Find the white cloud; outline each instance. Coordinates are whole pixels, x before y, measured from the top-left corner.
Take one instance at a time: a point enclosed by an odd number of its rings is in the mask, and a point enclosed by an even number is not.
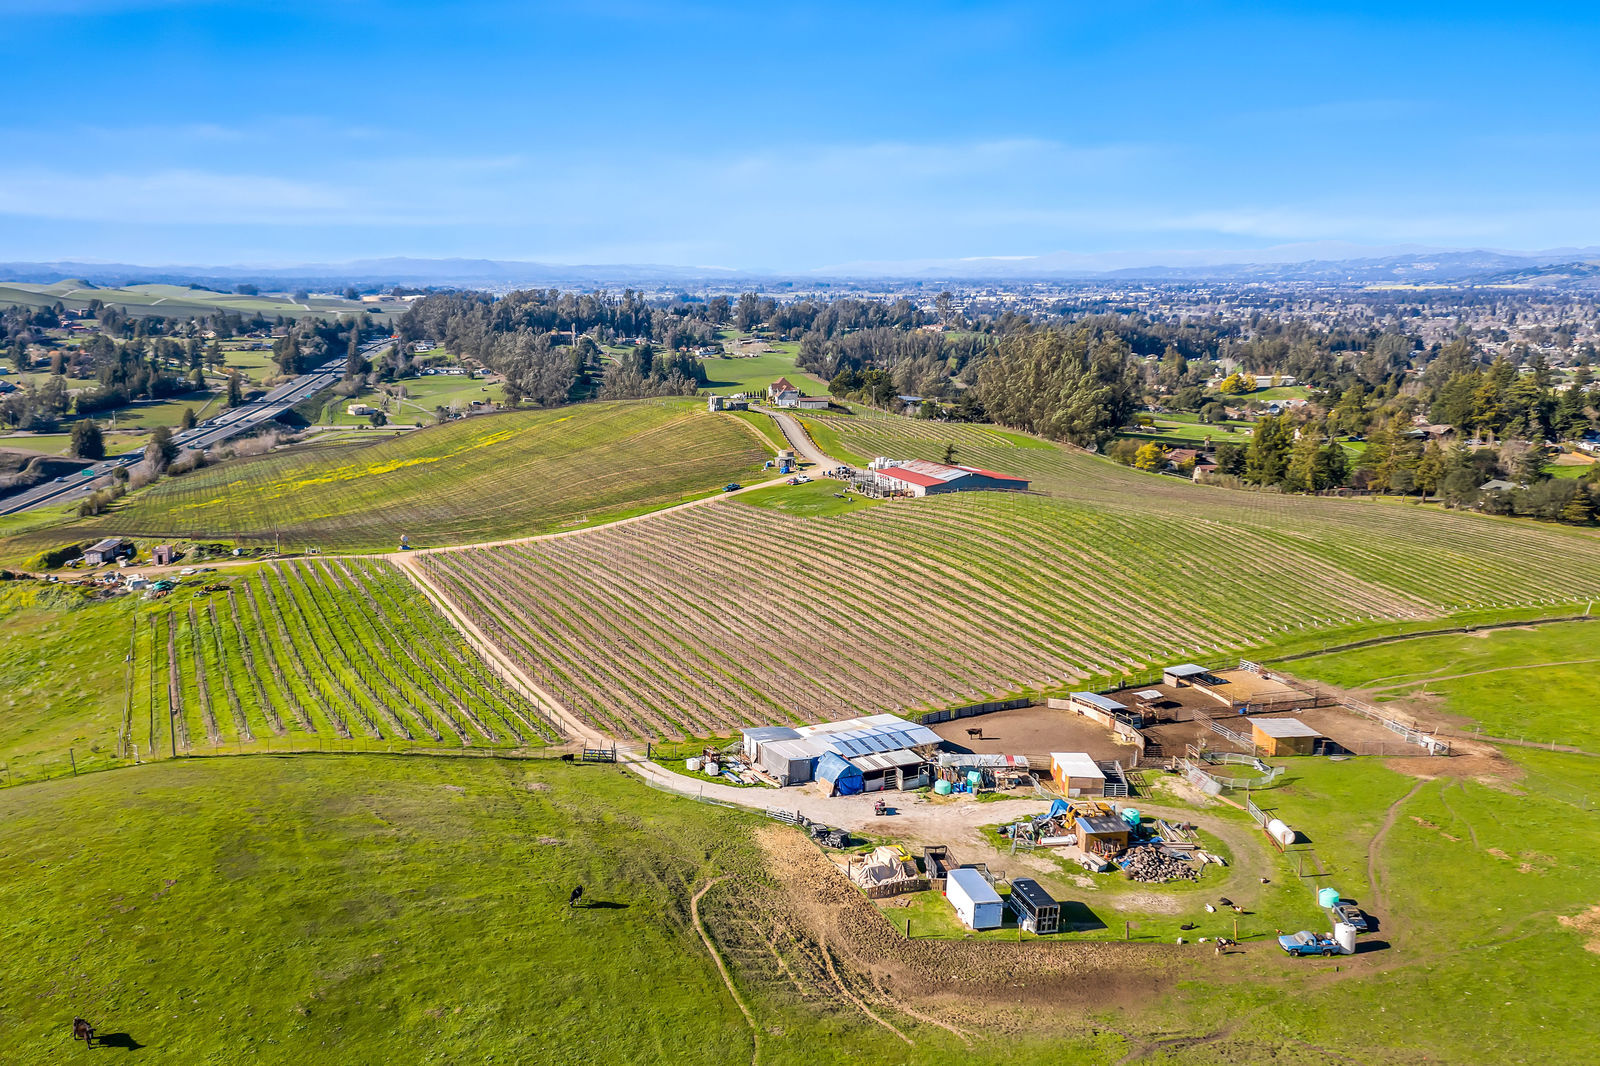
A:
[[[0,213],[45,218],[142,223],[304,222],[325,219],[349,211],[352,204],[345,192],[327,185],[260,175],[215,173],[191,170],[165,170],[142,174],[85,175],[40,169],[0,172]]]

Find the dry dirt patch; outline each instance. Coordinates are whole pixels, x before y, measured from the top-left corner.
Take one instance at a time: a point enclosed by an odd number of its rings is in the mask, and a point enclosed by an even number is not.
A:
[[[1575,916],[1558,916],[1558,924],[1575,931],[1587,938],[1584,947],[1590,952],[1600,954],[1600,905],[1596,905]]]

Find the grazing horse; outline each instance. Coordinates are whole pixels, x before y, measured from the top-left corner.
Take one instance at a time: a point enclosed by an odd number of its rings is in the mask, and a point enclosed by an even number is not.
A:
[[[84,1039],[86,1046],[93,1046],[94,1036],[94,1028],[85,1020],[81,1018],[75,1018],[72,1027],[74,1040]]]
[[[575,887],[569,897],[569,908],[574,907],[581,898],[584,892],[583,887],[580,885]]]
[[[967,736],[971,739],[983,739],[983,729],[979,727],[977,728],[970,728],[966,730]]]
[[[568,752],[570,753],[565,753],[560,756],[560,760],[564,762],[571,763],[575,761],[575,754]]]

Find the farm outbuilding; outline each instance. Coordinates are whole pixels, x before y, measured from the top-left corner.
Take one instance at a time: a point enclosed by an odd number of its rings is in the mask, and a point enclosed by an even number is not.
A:
[[[1068,699],[1069,706],[1080,714],[1108,727],[1113,726],[1115,722],[1120,721],[1137,727],[1142,724],[1142,711],[1132,709],[1125,704],[1105,695],[1088,691],[1070,693]]]
[[[758,762],[763,746],[775,741],[796,739],[801,736],[795,729],[785,726],[763,726],[743,729],[741,732],[743,753],[748,761]]]
[[[1104,857],[1114,856],[1127,849],[1130,835],[1130,824],[1121,818],[1104,814],[1079,816],[1074,821],[1078,847],[1083,852]]]
[[[892,789],[903,789],[920,787],[928,783],[927,760],[916,753],[904,749],[852,757],[848,761],[860,771],[862,777],[863,791],[870,792]]]
[[[1008,904],[1022,929],[1041,935],[1053,934],[1059,930],[1061,908],[1059,903],[1036,881],[1030,878],[1017,878],[1012,881]]]
[[[1051,774],[1057,790],[1066,796],[1096,796],[1104,794],[1105,774],[1088,754],[1082,752],[1066,753],[1051,753]]]
[[[121,538],[106,538],[96,543],[86,550],[83,557],[87,565],[96,566],[113,561],[123,553],[126,542]]]
[[[1313,755],[1318,741],[1324,738],[1322,733],[1297,718],[1251,718],[1250,722],[1252,737],[1261,754],[1269,756]]]
[[[821,756],[816,767],[816,780],[828,788],[830,795],[844,796],[860,794],[865,790],[862,772],[848,760],[834,752],[830,751]]]
[[[881,457],[873,460],[869,467],[878,483],[886,490],[905,493],[914,497],[972,490],[1009,491],[1026,491],[1031,483],[1026,479],[975,467],[943,464],[924,460],[897,460]]]
[[[1204,682],[1211,680],[1211,672],[1204,667],[1194,664],[1180,664],[1164,668],[1162,675],[1163,683],[1176,687]]]
[[[999,928],[1003,923],[1004,909],[1002,899],[979,870],[964,867],[948,871],[945,887],[945,894],[962,923],[972,930]]]
[[[768,726],[742,730],[744,756],[786,786],[821,779],[820,760],[831,754],[851,765],[854,776],[862,785],[854,791],[918,787],[927,783],[925,765],[940,742],[939,736],[929,729],[888,713],[803,727]]]
[[[755,763],[784,786],[803,784],[814,779],[818,763],[823,755],[827,753],[827,748],[812,738],[796,738],[772,741],[762,746]]]

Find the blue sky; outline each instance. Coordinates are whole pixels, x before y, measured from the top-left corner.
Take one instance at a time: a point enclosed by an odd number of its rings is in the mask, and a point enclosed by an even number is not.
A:
[[[0,189],[0,260],[86,258],[144,263],[285,264],[396,255],[481,257],[569,263],[658,263],[791,271],[981,257],[1042,256],[1091,266],[1247,255],[1286,245],[1535,248],[1600,244],[1600,12],[1594,4],[1140,2],[780,4],[597,2],[446,3],[0,0],[0,42],[7,44]]]

